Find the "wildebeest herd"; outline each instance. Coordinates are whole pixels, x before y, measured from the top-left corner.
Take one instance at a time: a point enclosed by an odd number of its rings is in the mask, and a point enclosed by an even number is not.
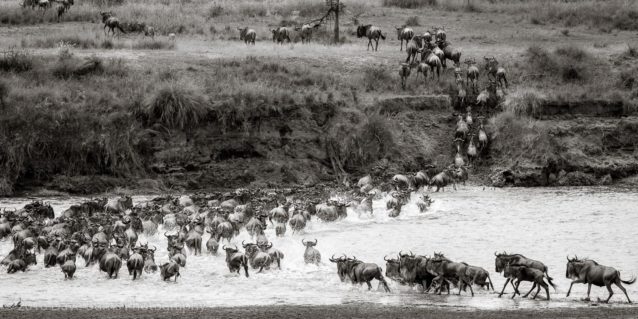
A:
[[[46,203],[36,201],[17,210],[3,209],[0,221],[0,238],[12,240],[13,248],[0,262],[11,273],[27,270],[30,265],[36,264],[36,254],[43,254],[45,267],[60,267],[65,279],[72,279],[78,268],[76,264],[81,257],[85,268],[95,264],[110,278],[118,278],[121,267],[125,266],[133,280],[158,272],[162,280],[177,279],[180,275],[180,269],[187,266],[188,255],[201,255],[203,246],[208,254],[217,256],[221,244],[228,270],[249,277],[249,269],[259,272],[281,268],[286,254],[275,247],[263,232],[271,224],[278,236],[285,236],[287,224],[296,232],[300,232],[314,218],[329,222],[348,216],[347,205],[356,211],[371,208],[371,196],[364,197],[361,203],[353,202],[345,205],[343,201],[300,200],[276,191],[238,189],[234,192],[204,194],[176,197],[164,196],[134,205],[131,196],[92,199],[70,207],[56,216],[52,207]],[[401,285],[422,287],[423,292],[448,293],[456,287],[459,294],[468,290],[474,296],[474,286],[495,290],[489,272],[481,267],[451,260],[442,253],[436,251],[431,257],[400,252],[395,258],[385,257],[385,275],[381,266],[344,255],[338,257],[332,256],[329,261],[336,264],[337,274],[341,281],[367,285],[370,290],[372,279],[378,280],[386,292],[391,292],[386,277]],[[525,298],[536,288],[535,299],[543,288],[546,299],[550,298],[549,286],[555,287],[546,265],[540,261],[528,258],[520,254],[505,253],[495,253],[495,272],[504,274],[506,281],[498,297],[503,294],[509,283],[513,289],[512,298],[520,294],[520,284],[526,281],[534,284]],[[567,259],[566,277],[578,283],[608,287],[607,303],[613,294],[611,284],[616,285],[631,302],[622,284],[633,284],[636,279],[622,280],[619,271],[590,259],[575,258]],[[396,189],[388,202],[389,216],[396,216],[407,199],[409,192],[426,185],[427,174],[422,172],[411,177],[395,176],[388,185]],[[152,236],[161,232],[166,239],[168,259],[157,264],[155,258],[156,247],[140,242],[139,235]],[[323,264],[318,241],[302,239],[301,244],[306,247],[302,259],[309,264]],[[371,179],[368,175],[360,180],[354,191],[371,195],[379,190],[373,188]],[[234,238],[244,229],[251,238],[250,242],[242,241],[242,247],[232,244]],[[433,201],[426,196],[417,200],[417,206],[427,208]],[[204,242],[204,233],[209,233],[210,237]]]

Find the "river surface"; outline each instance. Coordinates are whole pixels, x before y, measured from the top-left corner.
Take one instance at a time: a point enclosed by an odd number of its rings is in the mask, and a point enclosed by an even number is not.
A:
[[[4,268],[0,269],[0,302],[5,304],[22,299],[22,305],[36,306],[107,307],[117,306],[138,307],[179,307],[265,305],[291,304],[298,305],[319,305],[360,303],[488,309],[567,307],[586,307],[590,305],[580,300],[586,293],[586,285],[575,285],[569,298],[564,298],[570,282],[565,276],[566,255],[590,258],[619,270],[624,280],[638,274],[638,194],[630,190],[599,188],[584,188],[486,189],[475,187],[464,187],[455,192],[433,193],[434,205],[425,213],[419,213],[413,202],[404,207],[399,218],[389,218],[385,213],[385,200],[374,201],[375,216],[359,216],[351,210],[345,220],[326,224],[313,218],[302,235],[291,235],[289,231],[284,238],[276,238],[270,225],[266,232],[267,237],[285,254],[281,270],[271,270],[260,273],[250,270],[250,277],[230,275],[221,252],[219,256],[189,256],[177,283],[161,281],[158,273],[143,275],[141,280],[132,281],[124,263],[118,279],[110,280],[94,266],[85,269],[82,259],[78,257],[78,269],[73,280],[66,280],[59,267],[45,269],[42,263],[43,255],[38,255],[38,263],[26,272],[9,275]],[[497,291],[502,288],[505,279],[494,271],[494,251],[515,252],[545,262],[558,290],[550,290],[552,301],[511,298],[512,287],[507,287],[508,294],[500,298],[493,292],[475,288],[475,298],[464,292],[461,296],[423,294],[412,288],[401,286],[388,279],[392,293],[384,293],[373,280],[373,290],[340,282],[336,273],[336,265],[327,261],[331,255],[344,253],[364,261],[377,263],[385,270],[384,255],[397,255],[398,250],[411,251],[417,254],[432,255],[433,251],[443,251],[449,259],[483,267],[489,271]],[[302,238],[319,240],[316,248],[322,253],[322,265],[304,265]],[[157,246],[156,260],[158,264],[167,261],[166,240],[162,235],[146,238],[142,234],[139,240]],[[72,204],[80,202],[83,198],[48,198],[57,214]],[[0,207],[21,207],[33,199],[17,198],[0,200]],[[615,293],[611,301],[614,306],[628,306],[621,291],[613,286]],[[593,286],[592,300],[607,298],[607,289]],[[7,240],[0,243],[0,259],[11,250],[12,244]],[[630,298],[638,300],[638,284],[626,285]],[[233,241],[239,245],[249,238],[245,230]],[[520,291],[526,292],[532,285],[524,282]],[[134,202],[145,201],[148,197],[136,196]]]

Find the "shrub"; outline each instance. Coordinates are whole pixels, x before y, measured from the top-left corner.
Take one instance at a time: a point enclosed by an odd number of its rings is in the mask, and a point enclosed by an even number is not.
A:
[[[366,91],[370,91],[382,89],[386,88],[393,85],[395,81],[389,72],[384,67],[379,65],[380,66],[372,66],[364,68],[364,77],[363,81]]]
[[[419,8],[427,6],[435,6],[438,4],[438,0],[383,0],[383,5],[386,6],[393,6],[402,8],[406,8],[410,9]]]
[[[170,50],[175,49],[175,42],[166,40],[154,39],[143,39],[135,42],[132,46],[133,49],[139,49],[160,50]]]
[[[215,18],[222,15],[224,12],[224,10],[222,6],[220,5],[214,4],[216,5],[211,6],[208,11],[208,18]]]
[[[541,47],[534,46],[529,48],[527,52],[527,57],[533,72],[540,72],[547,75],[554,76],[558,75],[560,79],[566,82],[571,82],[579,80],[590,80],[592,73],[592,68],[597,65],[591,56],[581,48],[573,46],[567,46],[559,47],[552,53]]]
[[[406,20],[405,25],[410,26],[420,26],[420,20],[418,16],[411,16]]]
[[[169,128],[177,128],[182,129],[197,126],[205,117],[210,109],[205,97],[194,88],[182,86],[174,82],[163,85],[158,89],[144,101],[144,114],[149,122],[155,122],[160,123]]]
[[[34,60],[32,56],[25,51],[20,51],[13,49],[4,52],[0,60],[0,70],[7,72],[24,72],[28,71],[32,69],[34,64]]]

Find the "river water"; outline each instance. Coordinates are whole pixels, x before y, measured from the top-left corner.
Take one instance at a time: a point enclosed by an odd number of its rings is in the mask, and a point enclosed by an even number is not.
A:
[[[38,263],[26,272],[9,275],[4,268],[0,269],[0,301],[7,303],[22,299],[22,305],[36,306],[109,307],[114,306],[141,307],[150,306],[171,307],[225,306],[294,304],[301,305],[360,303],[489,309],[567,307],[585,307],[589,305],[581,300],[586,294],[586,285],[575,285],[570,298],[564,298],[570,282],[565,276],[566,255],[588,257],[620,270],[623,280],[638,274],[638,195],[630,190],[598,188],[485,189],[477,187],[463,187],[459,191],[430,194],[435,201],[427,213],[421,214],[413,203],[407,204],[398,218],[389,218],[385,213],[385,201],[375,201],[375,216],[359,216],[351,210],[345,220],[326,224],[313,218],[302,235],[291,235],[289,231],[284,238],[276,238],[272,228],[266,229],[266,235],[285,255],[281,270],[270,270],[259,274],[251,270],[249,278],[229,274],[222,251],[219,256],[189,256],[177,283],[160,281],[159,274],[143,274],[142,280],[132,281],[124,264],[117,279],[111,280],[95,266],[84,268],[82,259],[78,258],[78,269],[73,280],[66,280],[59,267],[45,269],[42,264],[43,255],[38,255]],[[484,267],[490,272],[496,289],[500,290],[504,282],[502,276],[494,272],[494,251],[516,252],[545,262],[557,287],[557,292],[550,290],[552,301],[510,299],[511,287],[506,290],[509,294],[498,299],[495,293],[475,288],[476,297],[471,298],[468,293],[446,296],[424,295],[412,288],[400,286],[388,279],[392,293],[384,293],[373,280],[373,290],[340,282],[336,273],[336,266],[327,260],[333,254],[355,255],[358,259],[379,264],[385,270],[384,255],[395,255],[400,250],[412,250],[415,254],[431,255],[434,250],[444,252],[450,259]],[[301,238],[318,239],[317,249],[322,253],[323,265],[304,265]],[[167,260],[166,241],[162,235],[146,238],[142,234],[141,241],[157,246],[156,260],[158,265]],[[82,198],[49,199],[57,214],[72,204],[80,202]],[[1,199],[0,207],[21,207],[33,199]],[[624,295],[614,286],[615,293],[611,301],[615,306],[627,305]],[[606,289],[593,286],[592,299],[607,297]],[[8,240],[0,243],[0,259],[11,250],[12,244]],[[631,298],[638,300],[638,283],[626,287]],[[235,241],[238,245],[249,236],[243,231]],[[523,282],[521,291],[526,292],[532,285]],[[144,201],[147,197],[134,197],[135,202]]]

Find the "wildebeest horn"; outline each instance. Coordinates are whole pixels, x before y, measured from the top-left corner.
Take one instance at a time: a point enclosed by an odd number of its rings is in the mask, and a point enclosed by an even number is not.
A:
[[[316,245],[318,241],[319,240],[315,239],[314,245]]]
[[[224,244],[222,248],[224,250],[226,250],[226,246]]]
[[[155,252],[157,248],[156,247],[157,246],[153,246],[154,248],[153,247],[152,251]],[[148,249],[150,250],[152,249]]]
[[[494,255],[498,257],[498,255],[496,251],[495,250]]]
[[[306,239],[302,239],[302,244],[305,245],[306,245],[305,240]]]
[[[333,262],[337,261],[334,259],[334,253],[330,259],[329,257],[329,261]]]
[[[272,241],[270,244],[269,242],[269,246],[268,244],[267,249],[271,249],[273,245]]]
[[[384,261],[389,261],[387,258],[387,256],[384,256]]]
[[[244,240],[242,240],[242,245],[245,249],[248,245],[247,246],[244,242]]]
[[[170,236],[165,235],[168,233],[166,232],[165,231],[164,236],[168,238]]]

